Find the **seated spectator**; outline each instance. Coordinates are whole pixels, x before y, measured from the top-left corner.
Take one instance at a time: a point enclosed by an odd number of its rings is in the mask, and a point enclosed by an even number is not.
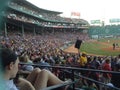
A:
[[[95,69],[99,69],[100,65],[100,62],[98,61],[98,57],[94,56],[93,59],[93,61],[91,61],[91,66],[95,67]]]
[[[4,76],[4,79],[3,84],[5,84],[5,90],[40,90],[48,86],[60,84],[65,83],[62,81],[53,74],[50,72],[46,70],[41,70],[38,68],[34,69],[28,76],[26,79],[22,78],[17,77],[19,78],[15,80],[17,81],[15,82],[14,83],[14,78],[15,78],[18,71],[18,68],[19,60],[16,54],[12,50],[8,49],[2,49],[1,47],[0,51],[0,55],[2,70],[4,72],[2,72]],[[60,90],[67,90],[64,88]]]
[[[27,64],[30,64],[28,65],[21,65],[20,69],[26,71],[33,71],[34,67],[31,65],[29,65],[33,63],[29,58],[27,54],[26,54],[22,56],[21,56],[19,60],[21,60],[19,61]]]
[[[115,73],[113,75],[112,73],[112,78],[111,82],[112,82],[114,86],[120,88],[120,75]],[[115,70],[113,71],[120,72],[120,64],[116,64],[115,66]]]
[[[82,85],[81,90],[97,90],[96,87],[97,86],[83,86]]]
[[[88,77],[94,80],[98,81],[99,79],[99,73],[97,72],[93,72],[89,71],[87,74],[87,78]],[[98,84],[93,82],[89,80],[87,80],[87,83],[89,87],[94,87],[94,85],[97,90],[98,90],[98,86],[100,86]],[[97,69],[93,66],[88,67],[91,69]]]
[[[51,70],[48,66],[52,66],[47,62],[47,59],[46,61],[42,58],[37,58],[32,62],[35,64],[39,64],[41,66],[40,69],[44,69]],[[48,67],[45,67],[46,66]]]

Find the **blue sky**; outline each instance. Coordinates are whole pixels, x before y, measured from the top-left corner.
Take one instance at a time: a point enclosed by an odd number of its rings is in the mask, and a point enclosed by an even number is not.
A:
[[[120,7],[119,3],[120,5],[120,0],[26,0],[36,5],[41,8],[47,9],[48,10],[59,11],[63,12],[63,16],[70,17],[71,13],[71,12],[75,11],[73,12],[80,12],[80,18],[83,19],[87,20],[87,21],[100,19],[102,20],[106,20],[106,21],[111,18],[120,18],[120,13],[119,11]]]

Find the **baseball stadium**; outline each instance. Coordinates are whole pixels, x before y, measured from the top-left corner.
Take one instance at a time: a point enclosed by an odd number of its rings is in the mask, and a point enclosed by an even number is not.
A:
[[[78,18],[65,17],[59,16],[64,13],[62,12],[49,10],[41,8],[33,4],[27,0],[5,0],[0,2],[0,61],[0,90],[120,90],[120,23],[120,19],[110,19],[109,21],[110,25],[105,25],[105,21],[96,20],[92,20],[89,23],[86,19]],[[75,11],[73,14],[76,15]]]

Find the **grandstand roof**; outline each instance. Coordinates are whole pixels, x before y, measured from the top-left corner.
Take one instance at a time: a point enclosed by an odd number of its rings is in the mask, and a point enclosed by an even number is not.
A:
[[[84,28],[87,26],[89,26],[89,24],[86,20],[80,19],[69,18],[68,19],[68,20],[65,19],[67,19],[67,18],[65,18],[64,19],[66,20],[66,21],[63,20],[64,21],[55,20],[49,19],[51,20],[44,18],[42,18],[37,15],[33,14],[35,13],[32,14],[27,12],[27,8],[24,12],[24,8],[20,9],[22,8],[20,7],[19,6],[17,10],[16,5],[21,6],[26,8],[26,7],[32,11],[36,10],[34,11],[40,11],[40,13],[43,13],[41,11],[42,10],[44,14],[45,13],[49,13],[53,14],[56,13],[56,15],[61,12],[56,12],[48,11],[43,9],[43,11],[41,8],[39,8],[25,0],[12,0],[13,3],[10,3],[16,6],[14,7],[13,7],[10,5],[8,5],[8,10],[7,11],[17,15],[21,15],[22,17],[22,15],[26,17],[33,18],[33,23],[29,23],[29,21],[27,22],[17,20],[13,20],[9,19],[7,22],[9,23],[12,22],[14,23],[12,24],[17,24],[13,22],[20,22],[22,23],[23,22],[25,25],[30,24],[37,26],[42,26],[37,24],[39,23],[34,23],[34,20],[40,20],[40,22],[47,22],[51,23],[49,22],[59,24],[59,23],[70,24],[76,24],[79,28],[79,25],[81,25],[80,29],[81,27]]]
[[[80,19],[80,23],[83,23],[89,25],[88,21],[84,20],[85,19]]]
[[[21,3],[28,5],[30,7],[31,7],[39,12],[40,10],[40,12],[51,13],[58,14],[62,14],[63,12],[52,11],[40,8],[31,3],[26,0],[13,0],[14,2]]]

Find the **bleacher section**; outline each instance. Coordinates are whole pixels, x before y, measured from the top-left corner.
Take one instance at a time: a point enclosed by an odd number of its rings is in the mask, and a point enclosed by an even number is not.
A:
[[[112,37],[116,37],[114,38],[119,37],[120,37],[120,25],[108,25],[104,26],[91,26],[88,31],[89,34],[92,38],[92,36],[96,36],[96,35],[100,38],[105,38],[109,37],[107,38]]]

